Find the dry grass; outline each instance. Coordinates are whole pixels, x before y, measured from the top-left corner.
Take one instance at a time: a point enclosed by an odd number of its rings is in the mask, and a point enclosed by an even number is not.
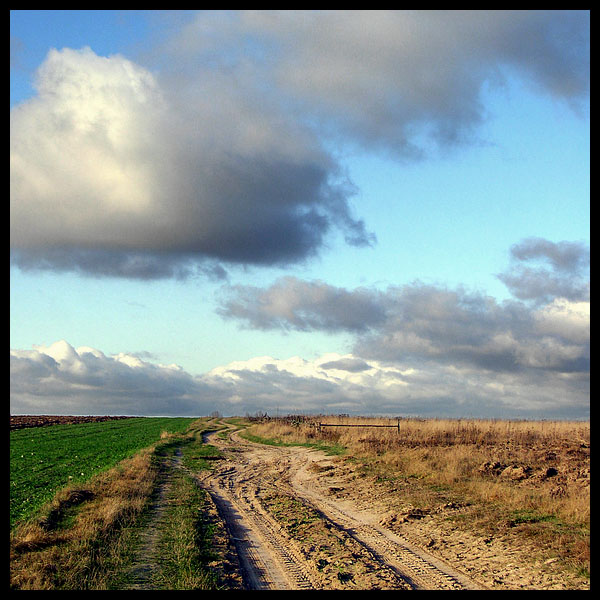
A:
[[[440,489],[465,500],[493,510],[488,514],[529,514],[531,519],[553,517],[576,527],[589,529],[590,513],[589,469],[590,461],[590,422],[415,419],[401,419],[397,429],[398,420],[339,417],[320,417],[322,423],[350,425],[354,427],[315,427],[315,423],[302,423],[295,427],[282,421],[272,420],[252,427],[252,432],[264,437],[272,437],[288,442],[326,442],[345,446],[350,457],[362,459],[366,468],[383,480],[403,483],[403,496],[409,501],[425,504],[437,501]],[[366,426],[366,425],[393,425],[388,428]]]
[[[10,589],[107,589],[110,575],[119,565],[125,550],[126,542],[124,535],[126,527],[132,524],[142,511],[152,491],[158,472],[151,447],[143,450],[131,458],[123,461],[115,468],[94,478],[83,488],[66,488],[59,493],[38,520],[21,524],[11,532],[10,547]]]
[[[262,438],[271,438],[287,443],[343,446],[346,450],[342,459],[338,459],[339,476],[362,497],[368,497],[402,527],[408,527],[413,515],[431,515],[443,526],[485,544],[498,541],[501,548],[527,549],[522,558],[534,569],[552,559],[552,568],[564,574],[565,581],[572,577],[580,584],[589,578],[590,548],[590,422],[415,419],[377,419],[322,416],[317,419],[272,419],[252,426],[248,431]],[[353,427],[319,427],[319,422]],[[388,425],[392,427],[368,427],[368,425]]]
[[[455,525],[476,536],[504,538],[511,545],[535,548],[538,558],[559,557],[563,566],[579,577],[589,578],[590,545],[590,424],[585,422],[411,419],[394,420],[339,417],[322,417],[317,421],[292,424],[283,420],[271,420],[251,427],[251,433],[266,438],[274,438],[286,443],[307,443],[340,445],[346,448],[346,468],[354,470],[360,481],[368,481],[373,497],[385,497],[390,512],[398,514],[409,514],[416,509],[427,513],[447,504],[469,507],[455,516]],[[317,427],[319,422],[350,425],[354,427]],[[387,428],[355,425],[393,425]]]

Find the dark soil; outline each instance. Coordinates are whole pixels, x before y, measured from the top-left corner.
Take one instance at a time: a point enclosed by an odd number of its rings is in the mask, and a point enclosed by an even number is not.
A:
[[[25,428],[47,426],[61,424],[74,424],[94,422],[99,422],[118,419],[133,418],[128,416],[91,416],[41,415],[10,415],[10,430],[13,430]]]

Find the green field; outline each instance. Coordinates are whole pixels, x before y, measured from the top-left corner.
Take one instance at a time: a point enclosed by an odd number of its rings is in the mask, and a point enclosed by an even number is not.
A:
[[[56,425],[17,430],[10,432],[10,528],[18,521],[32,516],[41,506],[50,501],[58,490],[71,483],[83,483],[93,476],[114,466],[120,461],[159,440],[162,432],[175,433],[185,431],[195,419],[191,418],[144,417],[102,422],[67,425]]]

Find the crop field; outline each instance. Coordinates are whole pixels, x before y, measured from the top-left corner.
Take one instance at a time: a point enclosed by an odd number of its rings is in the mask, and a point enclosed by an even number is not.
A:
[[[56,491],[68,485],[86,481],[96,474],[109,469],[125,458],[132,456],[142,448],[158,440],[163,432],[175,433],[185,430],[194,419],[190,418],[150,418],[145,417],[101,422],[36,427],[16,430],[10,432],[10,523],[11,529],[16,521],[28,518],[53,497]]]

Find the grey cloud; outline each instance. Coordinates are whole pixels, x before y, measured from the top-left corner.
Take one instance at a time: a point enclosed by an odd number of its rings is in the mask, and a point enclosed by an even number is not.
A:
[[[589,334],[584,340],[578,335],[571,338],[563,330],[562,335],[548,331],[541,333],[535,312],[517,302],[498,302],[481,294],[416,285],[406,286],[394,294],[395,309],[385,325],[369,335],[357,339],[356,351],[363,356],[387,360],[401,360],[410,357],[415,360],[427,360],[442,364],[473,367],[492,373],[526,371],[531,369],[560,372],[589,371]]]
[[[24,271],[49,270],[60,272],[74,272],[84,276],[105,277],[116,277],[145,280],[164,279],[175,279],[182,280],[197,276],[203,276],[216,281],[227,280],[227,271],[219,264],[215,264],[204,258],[194,260],[193,256],[176,253],[145,251],[123,251],[103,249],[86,249],[67,247],[28,247],[23,249],[14,248],[11,252],[11,262]]]
[[[322,329],[328,331],[364,331],[384,321],[386,317],[386,310],[377,293],[363,288],[349,292],[342,288],[337,288],[320,281],[305,282],[294,277],[284,277],[266,290],[253,286],[230,286],[225,289],[219,312],[223,317],[239,319],[251,328],[266,329],[279,328],[306,331],[314,329]]]
[[[355,191],[334,160],[321,147],[314,135],[272,106],[244,93],[235,80],[209,71],[197,72],[195,80],[161,78],[121,56],[99,57],[89,49],[51,51],[37,74],[38,96],[11,109],[11,246],[14,263],[24,268],[71,270],[95,275],[148,279],[175,277],[184,278],[196,273],[223,276],[226,264],[287,265],[315,256],[332,230],[339,229],[351,245],[369,245],[375,240],[361,220],[353,217],[347,200]]]
[[[481,97],[484,84],[501,84],[507,73],[516,74],[538,90],[576,106],[589,93],[589,11],[488,11],[378,11],[374,11],[246,12],[239,20],[240,31],[267,40],[265,46],[278,54],[276,60],[268,61],[280,89],[289,93],[301,110],[321,117],[320,126],[328,132],[341,134],[367,147],[390,150],[399,156],[420,157],[433,146],[442,148],[476,139],[477,128],[488,116]]]
[[[556,243],[540,238],[528,238],[511,247],[511,264],[508,270],[498,275],[499,279],[506,285],[514,296],[523,300],[534,300],[540,302],[547,302],[554,298],[566,298],[573,301],[589,299],[589,267],[590,261],[589,248],[583,243],[563,241]]]
[[[511,247],[511,254],[514,258],[522,261],[540,258],[549,261],[555,270],[579,273],[579,271],[589,265],[589,250],[586,245],[582,243],[563,241],[556,243],[541,238],[533,237],[526,239]]]
[[[407,360],[429,361],[445,365],[469,366],[492,373],[534,370],[568,373],[589,371],[589,309],[586,303],[555,302],[533,307],[518,301],[499,302],[484,294],[417,283],[389,288],[383,292],[365,289],[347,290],[319,282],[304,282],[294,278],[282,278],[266,289],[249,286],[232,286],[221,303],[220,314],[225,317],[238,319],[247,326],[263,329],[293,329],[303,331],[352,332],[355,336],[354,353],[363,358],[395,362]]]

